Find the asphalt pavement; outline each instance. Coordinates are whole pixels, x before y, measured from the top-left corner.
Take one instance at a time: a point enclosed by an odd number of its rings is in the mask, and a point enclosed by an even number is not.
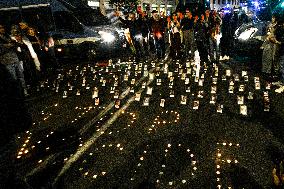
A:
[[[277,87],[268,82],[244,60],[240,61],[229,60],[219,64],[200,66],[198,58],[194,60],[173,60],[169,58],[163,60],[147,59],[137,62],[131,58],[122,60],[116,59],[104,63],[88,62],[63,66],[62,70],[43,81],[31,91],[27,100],[33,119],[33,125],[30,130],[18,137],[19,148],[16,157],[19,174],[24,176],[33,188],[181,188],[269,188],[273,188],[272,170],[279,158],[283,155],[284,111],[282,107],[284,102],[283,95],[274,92]]]

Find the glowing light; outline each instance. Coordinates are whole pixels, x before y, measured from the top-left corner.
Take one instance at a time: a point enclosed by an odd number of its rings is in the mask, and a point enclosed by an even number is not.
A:
[[[258,31],[258,29],[256,28],[250,28],[240,34],[238,38],[241,40],[248,40],[254,33]]]
[[[112,34],[107,32],[101,31],[99,31],[99,33],[104,41],[108,43],[110,43],[114,41],[115,40],[115,36]]]

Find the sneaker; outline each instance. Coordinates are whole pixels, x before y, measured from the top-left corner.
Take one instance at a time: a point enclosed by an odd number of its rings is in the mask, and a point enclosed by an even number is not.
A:
[[[284,86],[282,86],[274,91],[277,93],[282,93],[284,90]]]

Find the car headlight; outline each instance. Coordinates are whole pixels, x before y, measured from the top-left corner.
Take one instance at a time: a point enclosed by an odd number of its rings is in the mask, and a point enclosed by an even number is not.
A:
[[[240,28],[238,28],[235,32],[235,36],[237,36],[239,32]]]
[[[115,36],[111,33],[103,31],[99,31],[99,33],[101,36],[104,42],[110,43],[114,41],[115,40]]]
[[[238,39],[243,40],[248,40],[254,33],[258,31],[258,29],[256,28],[249,28],[249,29],[243,32],[239,35]]]

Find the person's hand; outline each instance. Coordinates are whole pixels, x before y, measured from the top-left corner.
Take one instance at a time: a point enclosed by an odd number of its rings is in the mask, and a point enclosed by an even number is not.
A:
[[[115,11],[114,14],[116,17],[119,17],[120,15],[119,11]]]

